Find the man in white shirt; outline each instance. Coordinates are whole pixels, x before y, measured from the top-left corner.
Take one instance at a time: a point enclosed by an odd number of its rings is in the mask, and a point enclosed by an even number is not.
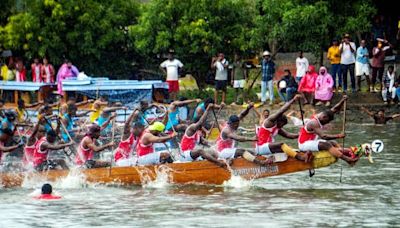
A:
[[[171,97],[172,100],[176,100],[177,94],[179,91],[179,70],[183,68],[183,64],[179,60],[174,58],[174,52],[173,50],[169,50],[168,57],[169,58],[160,64],[160,68],[166,75],[166,82],[168,83],[169,87],[169,93]]]
[[[309,65],[308,59],[303,56],[303,51],[300,51],[299,53],[299,57],[296,58],[296,80],[298,83],[300,82],[302,77],[305,75]]]
[[[350,41],[350,36],[349,34],[345,34],[341,43],[339,46],[339,48],[341,55],[341,62],[340,60],[342,77],[343,80],[344,92],[347,92],[347,77],[348,71],[350,72],[350,76],[351,82],[352,92],[356,92],[355,74],[354,69],[355,71],[355,57],[356,47],[355,43]]]
[[[226,91],[228,79],[228,70],[229,62],[224,58],[224,54],[219,52],[218,57],[213,57],[211,65],[211,69],[215,69],[215,85],[214,100],[216,105],[218,102],[218,95],[219,91],[222,91],[222,99],[221,104],[225,104]]]

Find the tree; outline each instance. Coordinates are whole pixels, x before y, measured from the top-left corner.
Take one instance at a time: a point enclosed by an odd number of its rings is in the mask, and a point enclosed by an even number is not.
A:
[[[52,0],[27,0],[27,10],[9,17],[9,22],[3,27],[0,39],[6,48],[22,51],[27,60],[37,56],[42,57],[47,56],[56,64],[61,64],[64,58],[69,58],[81,69],[85,70],[89,75],[125,75],[129,70],[134,54],[128,44],[127,26],[134,24],[138,13],[138,5],[135,0],[103,0],[99,1],[91,0],[62,0],[58,1]]]
[[[205,80],[199,76],[204,76],[209,68],[211,57],[218,52],[223,52],[229,55],[237,51],[244,51],[250,48],[250,32],[253,25],[253,15],[255,15],[255,10],[254,1],[248,0],[189,0],[185,1],[173,0],[154,0],[143,6],[143,12],[137,25],[131,26],[129,31],[136,47],[142,55],[151,57],[165,53],[169,48],[173,48],[178,56],[184,63],[186,69],[195,73],[195,77],[201,81]],[[154,64],[158,64],[162,60],[153,58],[149,60]]]

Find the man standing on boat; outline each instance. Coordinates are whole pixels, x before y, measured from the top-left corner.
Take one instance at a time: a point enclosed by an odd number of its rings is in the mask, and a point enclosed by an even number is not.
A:
[[[102,151],[113,146],[114,146],[114,142],[111,142],[107,144],[100,146],[95,145],[96,140],[100,137],[100,130],[101,130],[100,126],[96,124],[92,124],[89,128],[89,130],[86,134],[85,136],[80,143],[75,158],[75,163],[76,165],[83,166],[87,168],[95,168],[111,166],[109,162],[101,161],[97,161],[93,160],[95,151],[97,153]]]
[[[172,161],[170,153],[166,152],[156,152],[154,148],[154,143],[164,143],[172,139],[177,136],[176,132],[172,132],[172,134],[165,136],[161,136],[163,131],[165,130],[165,125],[160,122],[155,122],[144,130],[139,139],[137,147],[138,165],[151,165],[169,162],[173,162]]]
[[[218,153],[220,158],[225,159],[231,159],[236,158],[241,156],[247,160],[255,163],[259,165],[268,165],[270,162],[266,160],[261,160],[255,157],[254,152],[247,150],[235,147],[235,141],[244,142],[253,142],[257,141],[257,137],[247,138],[249,137],[240,136],[236,134],[237,129],[239,128],[240,122],[249,112],[255,105],[251,103],[244,111],[239,114],[239,116],[235,115],[231,115],[227,123],[223,128],[217,139],[216,144]]]
[[[181,61],[175,58],[174,57],[174,50],[170,49],[168,55],[168,59],[161,63],[160,66],[161,71],[165,74],[166,74],[166,81],[168,84],[169,88],[169,92],[172,100],[176,100],[177,96],[177,94],[179,91],[179,72],[183,67],[184,66]]]
[[[182,152],[177,160],[187,162],[194,161],[200,158],[203,158],[209,161],[214,163],[219,166],[226,167],[226,163],[222,161],[218,160],[218,155],[210,151],[206,151],[202,149],[195,149],[196,145],[199,144],[207,145],[206,141],[202,135],[201,130],[202,126],[207,119],[207,115],[210,109],[213,108],[214,104],[209,104],[199,120],[195,123],[190,124],[184,134],[181,140],[181,144],[180,144]]]
[[[291,147],[284,143],[275,142],[275,136],[278,134],[286,138],[291,139],[298,139],[298,134],[289,133],[282,128],[288,123],[287,117],[284,114],[290,107],[295,101],[299,100],[302,96],[297,94],[293,99],[288,102],[277,112],[271,115],[265,119],[258,130],[258,140],[255,148],[257,155],[269,155],[273,153],[280,153],[284,152],[289,156],[303,161],[308,162],[312,160],[312,153],[308,153],[304,156],[303,156],[292,149]]]
[[[140,136],[144,130],[144,126],[139,122],[135,122],[138,116],[137,112],[133,112],[128,118],[123,128],[123,132],[121,140],[118,147],[115,152],[114,159],[116,166],[133,166],[137,164],[137,157],[132,156],[137,144]],[[134,122],[133,126],[131,128],[132,122]]]
[[[323,150],[326,150],[334,156],[342,159],[351,165],[358,161],[358,157],[354,158],[347,156],[343,153],[343,149],[335,142],[330,140],[344,138],[345,134],[344,133],[332,135],[333,134],[328,134],[324,131],[323,127],[334,119],[334,114],[340,112],[341,107],[347,99],[347,95],[344,95],[340,102],[330,109],[324,111],[317,114],[313,117],[300,129],[298,141],[299,149],[301,151],[311,151],[315,152]],[[318,139],[319,136],[322,139]]]

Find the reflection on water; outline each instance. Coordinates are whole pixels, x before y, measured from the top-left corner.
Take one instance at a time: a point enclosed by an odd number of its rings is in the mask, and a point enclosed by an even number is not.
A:
[[[62,200],[50,202],[33,200],[31,194],[38,185],[27,185],[23,188],[7,189],[0,189],[0,227],[30,227],[35,226],[60,227],[117,226],[140,227],[241,227],[245,226],[254,227],[307,227],[368,226],[372,227],[383,226],[393,227],[400,226],[400,184],[398,175],[400,170],[400,160],[399,156],[400,144],[398,135],[400,125],[393,125],[380,127],[366,125],[348,125],[349,135],[345,144],[368,142],[378,138],[385,143],[385,152],[375,155],[375,163],[370,165],[365,157],[352,169],[342,161],[328,168],[317,170],[313,178],[308,178],[308,172],[304,172],[281,176],[244,182],[235,179],[233,183],[220,186],[208,186],[194,185],[182,186],[162,184],[162,180],[156,185],[144,187],[135,186],[123,187],[92,185],[88,186],[73,178],[55,185],[56,191],[63,196]],[[339,180],[341,165],[343,169],[342,184]]]

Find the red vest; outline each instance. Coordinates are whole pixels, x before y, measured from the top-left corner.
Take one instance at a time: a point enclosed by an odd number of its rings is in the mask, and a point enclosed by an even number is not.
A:
[[[217,151],[220,152],[225,149],[229,148],[233,148],[235,143],[235,140],[231,139],[223,139],[222,134],[223,131],[230,126],[225,126],[221,131],[221,132],[218,137],[216,142],[217,146]]]
[[[35,140],[37,141],[32,145],[30,146],[26,145],[24,148],[23,161],[24,166],[26,166],[30,164],[33,164],[34,157],[34,153],[37,143],[38,145],[39,140]]]
[[[79,165],[83,165],[87,160],[89,160],[93,159],[94,151],[91,149],[87,149],[83,148],[83,144],[84,140],[88,137],[90,138],[89,136],[85,136],[82,140],[79,145],[78,150],[75,157],[75,164]]]
[[[278,133],[279,132],[279,128],[276,125],[270,128],[265,128],[263,125],[259,127],[258,134],[258,138],[257,145],[261,146],[262,145],[266,143],[271,143],[275,141],[274,138]]]
[[[143,145],[142,142],[142,138],[145,134],[149,132],[147,129],[142,133],[142,134],[139,139],[139,142],[137,144],[137,155],[138,157],[146,155],[154,152],[153,144],[147,145]]]
[[[41,194],[41,195],[34,197],[34,199],[43,200],[50,200],[61,199],[61,196],[57,196],[50,194]]]
[[[35,148],[33,152],[33,161],[34,167],[36,167],[41,164],[47,160],[48,152],[48,150],[43,151],[42,152],[40,148],[43,143],[46,142],[46,137],[42,137],[42,138],[38,140],[35,144]]]
[[[188,135],[187,137],[186,131],[181,140],[181,147],[182,151],[190,151],[194,149],[196,145],[196,144],[200,142],[200,132],[198,131],[196,131],[196,133],[190,137]]]
[[[135,137],[132,132],[128,139],[120,142],[115,154],[114,159],[116,161],[118,161],[120,159],[127,159],[130,157],[132,150],[136,144]]]
[[[313,132],[309,132],[307,129],[308,124],[312,121],[317,121],[321,128],[322,128],[322,126],[317,117],[312,117],[300,130],[299,134],[298,143],[301,144],[306,143],[304,142],[309,141],[316,140],[318,136],[314,133]]]

